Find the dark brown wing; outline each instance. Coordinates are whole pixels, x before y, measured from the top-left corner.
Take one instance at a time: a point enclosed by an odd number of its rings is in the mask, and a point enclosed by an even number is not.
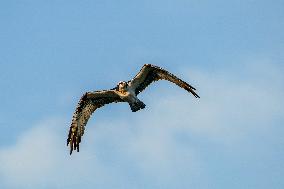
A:
[[[187,83],[177,77],[169,72],[159,67],[149,64],[145,64],[137,75],[135,76],[133,80],[129,81],[129,86],[134,88],[136,95],[137,95],[153,82],[164,79],[169,81],[183,88],[194,95],[196,98],[200,98],[196,93],[194,90],[196,90],[196,89]]]
[[[79,151],[79,145],[81,141],[81,137],[82,137],[84,133],[85,127],[91,115],[96,109],[101,107],[107,104],[115,102],[115,103],[120,102],[124,102],[120,98],[118,94],[113,90],[110,90],[106,91],[86,92],[81,98],[73,115],[73,117],[69,131],[67,142],[67,147],[70,143],[70,156],[72,153],[73,149]]]

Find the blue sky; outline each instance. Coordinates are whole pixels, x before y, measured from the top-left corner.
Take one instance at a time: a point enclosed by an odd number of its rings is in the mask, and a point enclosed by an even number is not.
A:
[[[17,188],[95,188],[194,188],[202,189],[217,188],[283,188],[284,160],[283,140],[284,110],[284,54],[284,2],[276,0],[270,1],[255,0],[227,1],[166,0],[120,1],[86,0],[78,1],[55,0],[45,1],[24,0],[14,1],[0,1],[0,84],[1,88],[0,125],[2,133],[0,139],[0,188],[10,189]],[[65,143],[67,133],[73,112],[79,98],[86,91],[113,88],[118,81],[131,79],[144,63],[151,63],[167,69],[190,83],[198,89],[201,99],[197,100],[176,86],[164,81],[152,85],[139,98],[147,105],[146,109],[135,114],[130,111],[127,104],[109,105],[97,111],[90,120],[81,147],[81,152],[69,156]]]

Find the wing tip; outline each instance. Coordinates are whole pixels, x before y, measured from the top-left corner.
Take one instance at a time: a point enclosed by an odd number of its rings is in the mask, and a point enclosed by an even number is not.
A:
[[[185,89],[193,95],[194,95],[195,98],[200,98],[200,97],[195,91],[196,89],[194,87],[190,86],[189,87],[185,87]]]
[[[194,95],[196,98],[200,98],[200,96],[196,94]]]
[[[71,145],[70,146],[70,150],[69,154],[71,155],[74,149],[75,150],[78,152],[79,152],[79,145],[81,141],[81,137],[70,136],[72,137],[68,137],[67,142],[67,146]]]

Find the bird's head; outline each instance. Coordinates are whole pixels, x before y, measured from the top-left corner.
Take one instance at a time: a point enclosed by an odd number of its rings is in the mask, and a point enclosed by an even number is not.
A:
[[[128,86],[127,82],[123,81],[121,81],[118,83],[118,87],[119,91],[126,91],[127,86]]]

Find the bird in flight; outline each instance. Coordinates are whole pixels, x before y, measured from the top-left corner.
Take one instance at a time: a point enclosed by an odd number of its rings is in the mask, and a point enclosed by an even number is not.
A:
[[[152,83],[159,80],[167,80],[175,84],[189,92],[197,98],[200,98],[195,91],[196,89],[176,76],[161,68],[150,64],[145,64],[138,73],[132,80],[126,82],[124,81],[120,81],[115,88],[108,90],[104,90],[91,92],[87,92],[81,97],[74,113],[73,117],[69,131],[67,142],[67,146],[70,145],[70,155],[72,154],[73,150],[77,150],[79,153],[79,145],[82,137],[84,133],[85,127],[92,113],[97,109],[105,105],[110,103],[127,102],[130,106],[132,113],[145,108],[145,104],[136,97],[140,93],[148,86]]]

